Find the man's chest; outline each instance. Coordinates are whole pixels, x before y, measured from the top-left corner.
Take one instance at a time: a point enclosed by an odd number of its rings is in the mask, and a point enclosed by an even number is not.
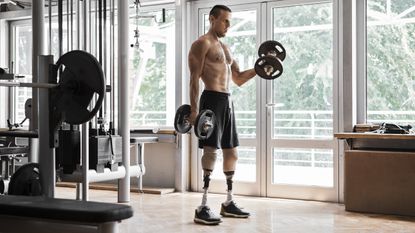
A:
[[[230,54],[227,48],[220,45],[216,46],[214,46],[210,48],[207,54],[207,58],[210,62],[214,63],[223,64],[227,64],[231,65],[232,63],[232,59]]]

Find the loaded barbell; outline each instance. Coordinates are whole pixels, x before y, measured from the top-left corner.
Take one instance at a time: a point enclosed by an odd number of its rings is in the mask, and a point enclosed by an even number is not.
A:
[[[52,65],[51,73],[51,83],[34,83],[12,82],[0,82],[0,86],[13,87],[45,88],[50,89],[49,96],[51,103],[50,108],[53,112],[60,120],[70,124],[82,124],[92,119],[101,107],[105,93],[105,81],[103,71],[101,66],[94,56],[84,51],[78,50],[74,50],[65,54],[60,57],[55,65]],[[91,110],[89,109],[95,94],[98,96]],[[59,82],[56,81],[59,73]]]
[[[195,125],[194,130],[196,137],[203,140],[209,138],[212,134],[215,127],[216,121],[214,112],[210,110],[206,109],[201,111],[200,112],[197,117],[194,124]],[[187,133],[191,130],[192,126],[189,119],[191,112],[191,106],[186,104],[181,106],[180,106],[176,112],[174,122],[174,126],[177,132],[182,134]]]
[[[283,67],[282,63],[286,56],[286,51],[282,44],[277,41],[270,40],[262,43],[258,50],[258,55],[259,57],[255,63],[255,72],[262,78],[269,80],[275,79],[281,76],[283,72]]]

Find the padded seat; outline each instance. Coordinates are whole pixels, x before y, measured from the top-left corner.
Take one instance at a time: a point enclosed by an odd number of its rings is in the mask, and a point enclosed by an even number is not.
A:
[[[27,221],[27,219],[33,219],[36,221],[51,221],[55,223],[82,225],[91,225],[98,226],[97,232],[117,232],[110,230],[100,231],[100,224],[104,225],[110,223],[116,223],[133,216],[133,211],[131,207],[127,205],[86,201],[81,201],[65,199],[57,199],[41,197],[15,196],[11,195],[0,196],[0,218],[3,216],[23,218],[22,221]],[[112,226],[109,228],[113,229],[116,227]],[[15,232],[19,232],[18,227]],[[22,222],[22,224],[26,224],[26,222]]]

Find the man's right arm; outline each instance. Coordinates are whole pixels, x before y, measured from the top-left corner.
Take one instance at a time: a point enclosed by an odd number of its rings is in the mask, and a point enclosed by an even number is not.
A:
[[[199,39],[193,43],[189,53],[188,60],[189,67],[190,73],[190,90],[189,90],[191,110],[190,121],[193,125],[198,113],[199,88],[199,80],[202,75],[205,60],[207,52],[209,48],[209,41]]]

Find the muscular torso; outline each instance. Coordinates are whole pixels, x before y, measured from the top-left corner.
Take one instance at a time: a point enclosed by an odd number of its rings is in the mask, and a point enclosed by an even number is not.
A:
[[[231,71],[232,59],[230,53],[228,49],[224,44],[219,41],[212,40],[208,37],[200,39],[210,40],[210,47],[206,55],[202,72],[201,78],[204,83],[206,90],[211,90],[221,92],[229,92],[229,81],[231,78],[232,73]]]

